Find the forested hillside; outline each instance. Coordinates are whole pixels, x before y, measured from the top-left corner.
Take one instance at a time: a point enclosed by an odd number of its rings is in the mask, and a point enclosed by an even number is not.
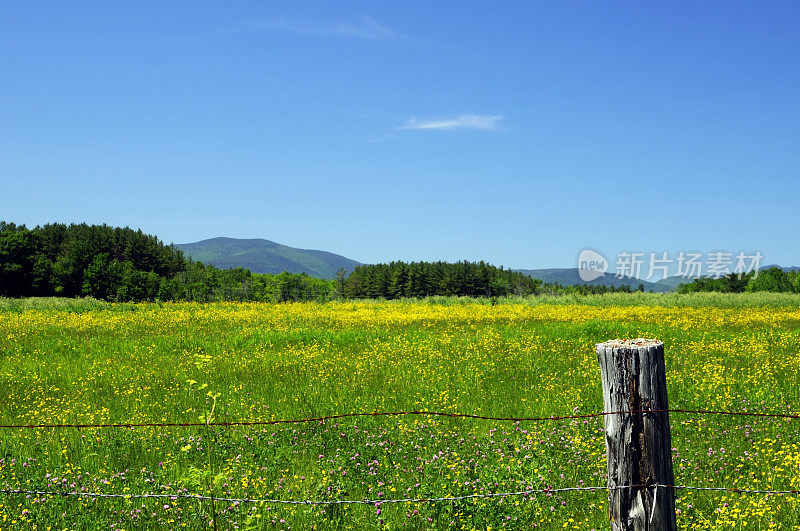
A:
[[[282,272],[303,273],[320,278],[333,279],[340,268],[352,271],[360,263],[346,257],[325,251],[294,248],[264,239],[242,239],[219,237],[188,244],[179,244],[175,246],[194,260],[223,269],[228,269],[241,267],[255,273],[263,273],[278,274]]]

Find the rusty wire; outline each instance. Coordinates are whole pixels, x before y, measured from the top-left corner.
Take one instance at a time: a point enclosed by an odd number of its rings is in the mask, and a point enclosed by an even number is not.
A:
[[[499,417],[471,414],[427,411],[367,412],[336,414],[311,418],[293,419],[283,419],[264,421],[236,421],[196,422],[124,423],[24,424],[14,424],[0,425],[0,429],[63,428],[126,428],[149,427],[188,427],[209,426],[222,427],[245,426],[264,426],[280,424],[320,423],[331,420],[356,417],[401,416],[411,415],[416,416],[428,416],[516,422],[531,422],[584,419],[602,417],[610,415],[668,413],[743,416],[782,419],[800,419],[800,414],[785,413],[738,412],[713,410],[671,409],[663,410],[630,410],[556,416],[534,417]]]

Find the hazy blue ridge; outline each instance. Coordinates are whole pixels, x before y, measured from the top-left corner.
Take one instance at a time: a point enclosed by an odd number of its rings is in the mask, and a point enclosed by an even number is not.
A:
[[[242,239],[219,237],[192,243],[176,244],[176,247],[195,260],[223,269],[240,267],[248,269],[254,273],[263,273],[278,274],[285,271],[291,273],[305,273],[311,276],[328,279],[334,278],[337,270],[344,267],[350,273],[360,262],[327,251],[300,249],[284,245],[265,239]]]
[[[677,285],[689,281],[682,277],[672,277],[656,282],[651,282],[634,278],[617,278],[614,273],[607,273],[603,276],[588,282],[581,279],[577,268],[550,268],[546,269],[514,269],[517,271],[547,283],[552,283],[556,282],[560,285],[604,285],[614,287],[628,285],[635,290],[640,284],[644,285],[645,291],[666,292],[674,290]]]

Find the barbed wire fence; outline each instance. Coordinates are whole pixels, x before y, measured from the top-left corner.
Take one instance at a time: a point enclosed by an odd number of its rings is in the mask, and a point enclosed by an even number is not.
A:
[[[569,492],[615,491],[635,489],[664,489],[721,492],[741,494],[798,495],[800,490],[781,490],[749,489],[730,487],[704,487],[688,485],[654,483],[649,484],[528,489],[510,492],[478,493],[460,496],[417,498],[376,499],[306,500],[219,497],[196,494],[160,494],[156,493],[122,494],[91,492],[50,491],[16,489],[2,489],[0,494],[8,496],[35,496],[128,499],[187,499],[212,502],[274,504],[315,506],[326,505],[368,505],[379,506],[385,504],[408,503],[444,503],[476,499],[499,498],[540,494],[550,495]],[[407,411],[347,413],[308,418],[259,421],[224,421],[204,423],[192,422],[159,422],[31,424],[0,424],[0,429],[22,430],[33,429],[96,429],[170,427],[209,427],[262,426],[282,424],[320,423],[332,420],[357,417],[426,416],[516,422],[534,422],[572,420],[605,417],[611,415],[672,413],[699,415],[719,415],[793,420],[800,419],[800,414],[690,409],[656,409],[650,410],[629,410],[555,416],[525,417],[504,417],[433,411]]]
[[[154,493],[134,494],[116,494],[85,492],[72,492],[17,490],[0,490],[0,494],[13,495],[21,495],[104,498],[141,499],[145,498],[176,499],[189,499],[205,501],[215,501],[247,503],[260,503],[298,505],[328,505],[351,504],[379,505],[397,503],[415,503],[452,502],[473,499],[519,496],[534,494],[551,494],[580,491],[610,491],[640,488],[664,488],[686,490],[725,492],[744,494],[770,494],[777,495],[800,494],[800,490],[763,490],[717,487],[701,487],[681,485],[652,484],[621,486],[597,486],[533,489],[512,492],[490,493],[479,493],[460,496],[446,497],[418,498],[345,500],[293,500],[246,498],[232,498],[208,496],[193,494],[158,494]]]
[[[715,410],[688,409],[649,409],[645,410],[626,410],[557,416],[523,417],[503,417],[458,413],[414,410],[389,412],[358,412],[297,419],[282,419],[259,421],[227,421],[199,422],[119,423],[97,423],[31,424],[12,424],[0,425],[0,429],[20,429],[103,428],[171,427],[193,427],[216,426],[221,427],[244,426],[263,426],[281,424],[295,424],[319,422],[355,417],[404,416],[408,415],[429,416],[515,422],[530,422],[597,418],[611,415],[671,413],[761,417],[770,418],[800,419],[800,414],[788,413],[741,412]]]

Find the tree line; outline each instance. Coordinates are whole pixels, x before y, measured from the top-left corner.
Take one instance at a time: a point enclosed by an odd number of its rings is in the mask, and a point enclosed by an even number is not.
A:
[[[765,291],[766,292],[777,292],[800,293],[800,270],[786,271],[778,267],[772,267],[767,269],[740,275],[736,274],[730,274],[717,278],[703,277],[695,279],[691,282],[679,285],[677,291],[681,293],[704,292],[737,293]]]
[[[223,270],[188,259],[182,251],[138,230],[100,225],[74,224],[49,224],[30,229],[22,225],[0,221],[0,296],[12,297],[47,296],[73,297],[86,296],[109,301],[199,301],[203,302],[229,300],[273,301],[325,300],[334,296],[334,283],[302,274],[261,275],[242,268]]]
[[[0,221],[0,296],[9,297],[51,296],[72,297],[90,297],[110,301],[258,301],[277,302],[315,300],[378,298],[389,299],[436,296],[498,297],[510,296],[577,294],[582,295],[621,292],[643,291],[644,287],[589,285],[568,286],[544,282],[521,273],[482,262],[397,262],[358,266],[351,273],[341,268],[332,280],[319,279],[302,273],[257,274],[242,268],[224,270],[192,260],[180,250],[138,230],[100,225],[53,223],[29,229],[23,225]],[[800,273],[773,268],[744,276],[730,275],[718,279],[704,278],[679,286],[678,292],[711,291],[723,292],[770,291],[800,292]]]
[[[347,298],[384,298],[389,299],[415,297],[424,297],[441,295],[448,296],[494,297],[510,295],[529,295],[535,293],[542,281],[520,273],[485,263],[464,261],[454,263],[438,262],[410,262],[395,261],[388,264],[362,265],[356,267],[345,279],[340,275],[337,279],[340,285],[340,290]]]

